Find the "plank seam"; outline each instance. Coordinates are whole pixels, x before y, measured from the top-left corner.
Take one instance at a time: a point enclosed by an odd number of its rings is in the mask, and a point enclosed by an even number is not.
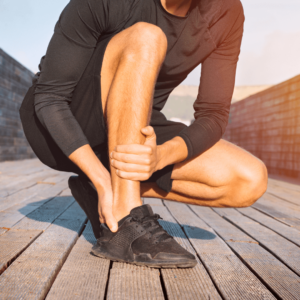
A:
[[[240,211],[235,209],[237,211],[243,215],[243,216],[247,217],[252,220],[258,223],[262,226],[268,229],[273,231],[275,233],[286,239],[290,242],[294,244],[299,247],[299,245],[291,239],[287,239],[283,234],[278,231],[276,231],[270,227],[269,227],[263,223],[255,219],[249,215],[246,214]],[[264,214],[266,216],[271,218],[279,223],[284,225],[288,227],[286,228],[295,228],[293,227],[288,225],[288,224],[280,222],[279,220],[273,218],[268,215]],[[259,211],[257,211],[261,213],[263,212]]]
[[[165,299],[168,300],[169,300],[167,293],[166,287],[165,285],[161,271],[161,269],[159,269],[159,277],[162,289],[163,294]]]
[[[107,298],[109,283],[111,278],[110,276],[113,264],[113,261],[110,261],[109,270],[107,276],[107,280],[105,288],[104,298],[102,298],[106,300]]]
[[[277,299],[281,299],[275,292],[269,284],[252,268],[250,264],[248,265],[247,263],[239,253],[232,247],[228,244],[224,238],[215,231],[216,235],[218,235],[228,246],[233,252],[240,260],[256,277],[268,288],[270,293],[272,293],[275,298]],[[204,221],[206,220],[200,219],[204,222],[211,228],[209,224]],[[237,227],[238,229],[242,231],[246,234],[248,235],[249,234],[244,232],[244,231]],[[258,245],[263,248],[261,244]],[[199,216],[195,213],[198,218]],[[267,248],[266,250],[270,253]],[[225,218],[221,216],[224,220]],[[236,227],[234,223],[233,225]],[[226,221],[228,221],[227,218]],[[271,255],[273,255],[272,252]],[[282,262],[281,259],[280,262]],[[295,273],[294,270],[293,273]],[[299,275],[297,274],[296,274],[297,276]],[[219,213],[218,215],[220,216]],[[230,223],[232,224],[231,221]]]
[[[27,189],[28,189],[38,184],[36,183],[32,183],[32,185],[27,186],[18,190],[13,191],[10,195],[9,193],[6,197],[3,197],[1,198],[5,198],[9,196],[15,195],[14,194],[24,190]]]
[[[268,192],[266,193],[276,197],[277,198],[284,201],[289,203],[292,204],[300,206],[300,204],[298,204],[289,200],[285,198],[282,198],[282,197],[278,195],[273,193],[274,192]]]
[[[12,263],[25,251],[28,247],[32,245],[32,244],[37,238],[41,236],[41,234],[45,231],[41,231],[35,238],[31,240],[23,250],[18,253],[12,258],[10,259],[12,260],[8,261],[6,265],[2,270],[0,268],[0,275],[7,270]]]
[[[226,242],[220,235],[216,233],[229,247],[233,252],[240,260],[255,276],[268,288],[269,292],[273,294],[273,296],[277,299],[281,299],[280,297],[275,294],[275,292],[273,292],[272,287],[262,278],[259,275],[250,265],[248,265],[246,261],[240,256],[238,252],[236,252],[234,248],[230,247],[230,245],[226,243]]]
[[[79,237],[78,234],[76,239],[74,239],[74,243],[71,245],[69,250],[67,251],[62,260],[62,262],[60,266],[56,271],[55,275],[50,281],[47,288],[48,289],[43,298],[43,299],[47,299],[46,298],[57,277],[66,261],[71,251],[77,242]]]
[[[60,195],[63,191],[60,192],[60,193],[56,195],[51,198],[49,198],[49,200],[45,202],[41,205],[36,207],[36,209],[30,212],[29,212],[20,219],[15,223],[12,225],[10,229],[7,230],[9,230],[13,228],[16,224],[20,222],[26,217],[30,214],[34,212],[38,209],[45,204],[46,204],[50,201],[51,201],[55,198],[60,196]],[[19,204],[14,204],[17,205]],[[45,231],[44,229],[43,231]]]
[[[54,277],[52,279],[49,285],[48,286],[48,290],[45,295],[44,298],[45,300],[47,296],[57,277],[65,263],[72,250],[76,244],[85,227],[85,225],[87,222],[87,218],[86,218],[76,237],[68,250],[65,254],[62,260],[62,262],[60,266],[56,271],[56,273]],[[73,204],[74,204],[75,201],[72,202],[72,203],[64,212]],[[51,223],[52,225],[54,222],[59,216]]]
[[[236,224],[225,216],[220,216],[224,219],[246,234],[258,242],[256,243],[261,247],[263,248],[273,256],[279,260],[282,263],[289,269],[298,276],[299,276],[293,269],[282,260],[282,258],[275,253],[270,249],[266,247],[266,246],[261,243],[257,241],[255,237],[248,232],[246,232],[243,228]],[[270,230],[272,229],[267,228]],[[223,241],[227,242],[226,240]],[[276,231],[275,234],[277,234]],[[297,245],[296,245],[297,247],[299,246]],[[289,241],[288,239],[287,241]]]
[[[210,228],[212,229],[217,236],[225,242],[225,243],[240,260],[245,266],[247,268],[259,279],[262,283],[263,284],[268,288],[269,292],[273,294],[273,296],[277,299],[282,299],[274,293],[272,289],[257,273],[250,265],[248,265],[246,261],[232,248],[222,236],[218,234],[218,232],[213,229],[205,220],[200,218],[197,214],[197,213],[193,211],[189,205],[187,205],[190,210]],[[222,298],[224,299],[224,298],[221,292],[219,292]],[[216,287],[218,290],[219,291],[218,287],[216,285]],[[212,278],[213,283],[215,284],[215,283]],[[223,218],[222,215],[221,217]],[[259,245],[261,246],[260,243]]]
[[[70,206],[74,204],[75,200],[73,201],[72,201],[70,205],[64,210],[56,217],[55,218],[51,223],[48,223],[48,225],[45,229],[41,229],[44,231],[56,221],[69,207],[70,209]],[[22,220],[26,217],[28,216],[24,216],[24,218],[23,218],[20,220],[15,224],[13,224],[15,225],[10,228],[12,228],[22,221]],[[36,211],[36,210],[41,208],[44,204],[42,205],[32,212]],[[58,195],[54,197],[50,200],[52,200],[57,197],[58,197]],[[49,201],[45,202],[48,203],[48,202]],[[32,213],[31,211],[30,215]]]
[[[86,221],[84,223],[82,227],[82,230],[79,231],[78,236],[79,237],[83,234],[83,230],[84,231],[86,227],[88,222],[89,222],[88,218],[86,216]]]
[[[16,190],[4,197],[1,198],[5,199],[7,197],[12,195],[18,192],[22,191],[26,189],[28,189],[38,184],[38,182],[33,182],[32,184],[24,187],[20,189]],[[42,173],[40,175],[41,177],[45,177],[47,170],[43,170],[43,171],[35,173],[32,173],[36,175],[36,176],[40,174],[38,173]],[[26,183],[26,182],[27,181],[23,182]],[[33,174],[28,174],[31,175]],[[48,177],[47,175],[46,178]],[[14,186],[13,184],[12,187]],[[50,172],[49,174],[51,174]],[[43,173],[45,174],[42,174]]]
[[[70,206],[74,204],[75,200],[65,209],[65,210],[50,223],[49,223],[48,227],[40,231],[42,231],[42,233],[37,237],[39,237],[60,217]],[[30,243],[27,248],[18,255],[12,259],[9,265],[11,265],[25,250],[33,243]],[[66,259],[70,252],[68,252],[66,257],[62,264],[63,265]],[[14,226],[20,222],[22,220],[19,220]],[[79,231],[82,233],[83,229]],[[75,240],[75,244],[78,238],[77,236],[77,239]],[[51,284],[52,287],[54,280]],[[21,219],[23,220],[26,216],[23,216],[25,217]],[[71,248],[72,249],[74,245],[72,245]],[[57,197],[56,195],[54,198]],[[13,228],[12,226],[11,230]],[[34,242],[36,240],[35,238]],[[56,278],[57,274],[55,277]],[[60,272],[60,269],[59,270]]]
[[[13,204],[10,206],[5,207],[4,209],[0,209],[0,211],[4,211],[13,207],[13,206],[22,204],[22,203],[35,197],[37,195],[34,195],[32,196],[24,199],[19,202],[17,202]],[[17,191],[17,192],[7,196],[7,197],[1,199],[7,200],[7,198],[12,196],[18,193],[29,189],[35,186],[37,186],[37,184],[35,184],[29,187],[27,187]],[[61,180],[57,182],[57,185],[63,182],[64,180],[65,179],[61,179]],[[56,197],[59,195],[54,196]],[[48,177],[47,175],[46,178]],[[51,177],[53,176],[48,176]],[[1,201],[0,203],[1,205]]]
[[[279,222],[281,222],[281,223],[286,225],[292,228],[296,228],[291,225],[283,221],[282,221],[279,219],[275,217],[270,214],[267,213],[262,210],[259,209],[254,206],[251,207],[259,212],[263,213],[265,215],[270,217]]]
[[[184,226],[183,226],[178,222],[177,218],[176,218],[165,204],[164,200],[162,200],[163,205],[164,205],[174,219],[179,225],[191,246],[194,250],[195,253],[205,269],[212,282],[220,296],[223,300],[225,299],[222,294],[220,289],[218,287],[216,283],[210,273],[207,267],[204,263],[202,259],[200,257],[198,253],[191,242],[190,241],[186,233]],[[190,205],[186,205],[193,213],[194,214],[199,218],[195,212],[188,206]],[[210,225],[209,227],[211,228]]]

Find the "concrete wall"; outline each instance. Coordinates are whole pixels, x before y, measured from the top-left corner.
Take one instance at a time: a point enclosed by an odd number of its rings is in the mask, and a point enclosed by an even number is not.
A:
[[[31,84],[31,81],[34,74],[11,57],[0,48],[0,161],[25,159],[35,157],[30,147],[27,142],[23,132],[18,110],[28,88]]]
[[[252,153],[264,161],[268,169],[269,174],[286,176],[296,178],[300,178],[300,75],[291,79],[245,99],[232,105],[230,114],[229,123],[223,138],[238,145]]]

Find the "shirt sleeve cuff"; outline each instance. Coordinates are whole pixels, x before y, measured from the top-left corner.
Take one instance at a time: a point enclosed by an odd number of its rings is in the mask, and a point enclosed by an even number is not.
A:
[[[67,157],[70,157],[68,156],[74,152],[74,151],[83,146],[89,144],[88,140],[86,138],[83,138],[79,139],[74,142],[69,146],[64,149],[62,149],[64,153]]]
[[[184,132],[185,131],[181,131],[177,136],[181,137],[184,141],[186,144],[188,151],[188,155],[186,159],[182,161],[185,162],[190,159],[192,158],[194,153],[192,144],[189,138]]]

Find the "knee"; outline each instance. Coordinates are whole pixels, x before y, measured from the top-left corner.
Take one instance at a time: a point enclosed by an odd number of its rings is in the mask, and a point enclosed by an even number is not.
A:
[[[266,192],[267,188],[268,178],[268,174],[267,169],[264,163],[260,159],[255,159],[252,165],[248,166],[244,166],[242,171],[240,171],[239,180],[240,184],[236,185],[235,193],[234,199],[235,197],[234,206],[237,207],[247,207],[253,204]]]
[[[147,59],[147,61],[151,61],[151,58],[156,59],[158,58],[161,62],[164,58],[166,53],[167,47],[167,40],[166,36],[162,30],[157,26],[144,22],[139,22],[131,26],[130,35],[128,39],[128,45],[126,53],[127,55],[136,57],[138,56],[143,57]]]

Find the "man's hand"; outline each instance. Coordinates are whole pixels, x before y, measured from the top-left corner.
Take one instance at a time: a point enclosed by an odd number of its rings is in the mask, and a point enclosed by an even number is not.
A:
[[[111,185],[111,181],[108,181],[104,189],[101,185],[101,187],[96,187],[98,195],[98,206],[99,218],[101,223],[105,223],[110,229],[112,232],[116,232],[118,228],[118,225],[113,215],[113,211],[112,207],[113,203],[113,194]]]
[[[143,181],[149,179],[154,172],[160,169],[159,164],[161,159],[161,155],[160,151],[159,146],[156,145],[156,136],[153,127],[149,126],[141,129],[141,132],[147,137],[143,145],[138,144],[124,145],[117,145],[114,151],[110,153],[111,164],[116,170],[117,175],[122,178],[137,181]]]
[[[110,174],[99,160],[89,145],[84,145],[76,150],[69,156],[70,160],[74,162],[90,179],[93,183],[96,188],[98,195],[98,209],[101,223],[106,223],[112,232],[116,232],[118,228],[118,224],[113,214],[112,206],[113,204],[113,194],[111,184],[111,178]]]

